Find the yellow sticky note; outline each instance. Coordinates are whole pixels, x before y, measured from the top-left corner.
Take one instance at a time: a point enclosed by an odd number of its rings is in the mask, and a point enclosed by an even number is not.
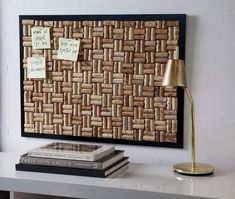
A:
[[[46,57],[30,57],[28,58],[27,59],[27,78],[44,78],[46,77],[45,58]]]
[[[59,46],[57,58],[58,59],[68,60],[73,61],[77,61],[78,54],[79,52],[80,40],[70,39],[63,38],[59,38]]]
[[[51,48],[50,39],[50,31],[48,27],[33,27],[32,29],[31,27],[32,41],[32,48],[35,49],[49,49]]]

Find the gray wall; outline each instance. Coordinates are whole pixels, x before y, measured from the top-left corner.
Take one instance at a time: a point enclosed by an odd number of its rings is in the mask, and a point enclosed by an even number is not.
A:
[[[235,138],[234,104],[235,92],[234,86],[235,82],[235,66],[234,62],[235,50],[235,43],[234,39],[235,31],[235,1],[231,0],[149,0],[120,0],[116,1],[106,0],[88,0],[84,1],[72,0],[42,0],[38,1],[28,0],[0,0],[0,87],[1,91],[0,98],[0,110],[1,131],[0,144],[3,151],[22,153],[33,147],[49,142],[51,140],[27,138],[20,137],[20,98],[19,41],[18,15],[35,14],[39,15],[48,14],[124,14],[133,13],[140,14],[187,13],[186,62],[188,81],[194,97],[196,109],[196,120],[197,142],[198,159],[213,164],[218,168],[231,169],[235,169],[235,146],[234,142]],[[116,148],[125,149],[127,154],[131,157],[130,161],[166,163],[172,164],[175,162],[190,160],[190,151],[189,140],[190,129],[189,106],[186,99],[185,112],[185,149],[172,149],[148,147],[116,145]]]

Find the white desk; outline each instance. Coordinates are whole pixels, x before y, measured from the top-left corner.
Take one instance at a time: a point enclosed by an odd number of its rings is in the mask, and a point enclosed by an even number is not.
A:
[[[235,172],[216,171],[215,176],[203,177],[189,177],[173,173],[171,164],[169,166],[131,163],[130,168],[121,176],[113,179],[76,176],[62,175],[17,171],[15,169],[15,163],[17,163],[19,159],[19,155],[7,153],[0,153],[0,190],[29,193],[80,198],[95,199],[155,199],[159,198],[164,199],[185,199],[190,197],[203,198],[235,198]]]

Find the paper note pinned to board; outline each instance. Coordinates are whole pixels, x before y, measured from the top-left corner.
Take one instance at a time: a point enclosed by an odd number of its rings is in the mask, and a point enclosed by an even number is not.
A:
[[[63,38],[59,38],[59,46],[57,58],[58,59],[68,60],[73,61],[77,61],[77,59],[79,51],[80,44],[80,40],[70,39]]]
[[[32,48],[35,49],[49,49],[51,48],[50,39],[50,31],[48,27],[33,27],[32,29],[31,27],[32,41]]]
[[[28,58],[27,59],[27,78],[44,78],[46,77],[45,58],[46,57],[30,57]]]

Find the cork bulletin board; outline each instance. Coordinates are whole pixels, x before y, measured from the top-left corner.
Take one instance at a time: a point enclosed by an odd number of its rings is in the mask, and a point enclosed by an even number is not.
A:
[[[53,138],[57,139],[102,142],[179,148],[183,147],[183,91],[180,89],[160,87],[167,61],[177,53],[181,59],[184,59],[185,41],[185,27],[186,15],[182,14],[170,15],[165,15],[59,15],[45,16],[25,15],[19,17],[20,35],[21,101],[22,136],[27,137]]]

